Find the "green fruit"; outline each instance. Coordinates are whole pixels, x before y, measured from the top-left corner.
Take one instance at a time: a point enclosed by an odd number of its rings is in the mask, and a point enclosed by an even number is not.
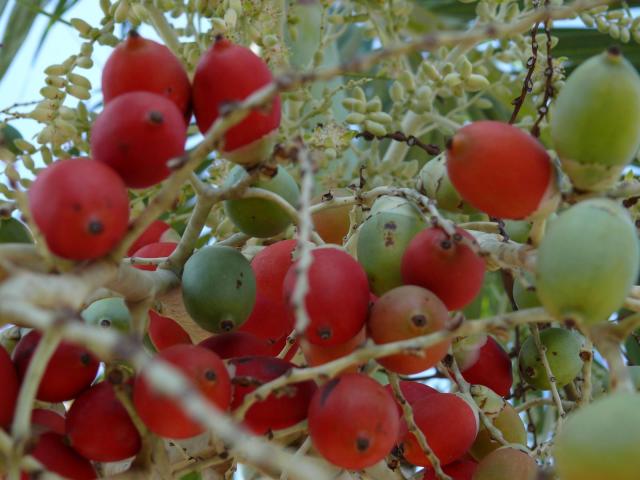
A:
[[[291,223],[291,218],[282,208],[272,201],[258,198],[248,198],[224,201],[225,213],[241,232],[254,237],[266,238],[281,234]],[[251,187],[263,189],[277,194],[292,206],[296,208],[299,196],[299,188],[295,181],[285,169],[279,166],[275,175],[270,178],[259,178]],[[233,168],[224,183],[226,187],[232,186],[247,176],[247,172],[243,167],[238,165]]]
[[[625,342],[626,357],[631,365],[640,365],[640,330],[635,330],[632,334],[628,336]]]
[[[19,131],[13,127],[7,124],[2,124],[0,127],[0,149],[5,148],[15,155],[22,153],[14,144],[14,140],[23,138]]]
[[[111,328],[124,333],[128,333],[131,327],[132,318],[123,298],[116,297],[98,300],[89,305],[81,314],[86,323],[103,328]]]
[[[478,211],[464,201],[451,182],[448,175],[444,156],[440,156],[426,163],[420,172],[416,188],[430,198],[436,201],[439,208],[452,212],[470,214]]]
[[[494,451],[480,462],[473,476],[473,480],[535,480],[537,477],[537,466],[535,460],[527,454],[514,448],[505,447]]]
[[[536,291],[534,276],[528,272],[523,272],[524,279],[529,285],[526,287],[520,279],[514,277],[513,289],[512,291],[514,300],[519,310],[520,309],[525,309],[539,307],[541,306],[541,304]]]
[[[367,219],[362,225],[359,231],[357,243],[357,258],[367,274],[371,290],[374,294],[379,296],[392,289],[402,285],[401,266],[402,257],[407,246],[414,236],[426,227],[426,223],[418,213],[407,215],[390,211],[380,211]]]
[[[546,355],[552,375],[556,380],[556,386],[561,387],[571,382],[581,370],[583,362],[580,356],[581,342],[577,335],[565,329],[559,328],[549,328],[540,332],[540,339],[542,346],[546,348]],[[520,372],[524,380],[532,386],[540,390],[549,390],[551,386],[539,352],[535,344],[533,336],[529,336],[522,345],[518,360]]]
[[[510,443],[526,445],[527,435],[525,427],[520,417],[511,404],[505,402],[502,410],[492,420],[494,425],[503,435],[506,441]],[[480,461],[488,455],[502,446],[502,444],[492,438],[490,433],[481,421],[478,434],[469,452],[476,460]]]
[[[476,404],[485,415],[491,419],[497,418],[503,411],[506,407],[506,400],[489,388],[483,385],[470,385],[470,393]]]
[[[185,265],[182,280],[182,292],[185,308],[194,321],[204,329],[213,333],[228,332],[235,329],[245,322],[252,310],[256,299],[256,282],[254,274],[249,262],[240,252],[230,247],[222,246],[209,246],[203,248],[192,255]]]
[[[575,187],[585,190],[604,190],[617,180],[623,167],[630,162],[640,146],[640,77],[633,66],[615,48],[589,59],[576,68],[568,78],[556,100],[551,123],[551,131],[554,147],[561,159],[562,167]]]
[[[11,217],[9,218],[0,218],[0,243],[33,243],[33,238],[28,228],[22,223],[16,219]]]
[[[504,228],[507,234],[512,241],[524,244],[528,243],[528,240],[532,224],[530,222],[523,220],[504,220]]]
[[[638,450],[640,439],[640,394],[634,393],[618,392],[598,399],[589,405],[571,413],[562,426],[555,440],[554,453],[556,470],[561,480],[637,480],[640,470],[640,457]]]
[[[615,202],[605,199],[592,199],[580,203],[563,212],[551,224],[538,250],[536,283],[538,296],[545,309],[560,320],[569,319],[587,324],[605,321],[609,316],[623,305],[627,294],[637,278],[639,263],[639,253],[636,229],[627,212]]]

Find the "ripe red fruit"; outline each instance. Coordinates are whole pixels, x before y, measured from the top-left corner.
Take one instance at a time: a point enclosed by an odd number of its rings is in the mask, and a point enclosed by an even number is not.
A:
[[[258,435],[292,426],[306,418],[310,401],[316,389],[315,383],[310,380],[289,385],[280,393],[272,393],[264,400],[256,402],[249,408],[244,418],[244,424]],[[233,380],[234,388],[231,409],[234,410],[242,404],[246,395],[256,389],[255,380],[262,383],[266,383],[285,374],[295,366],[287,361],[272,357],[254,356],[230,359],[229,364],[233,371]]]
[[[97,258],[109,252],[122,238],[126,232],[129,218],[129,201],[125,185],[113,170],[100,162],[76,158],[53,163],[38,174],[28,193],[30,207],[34,221],[45,238],[48,248],[55,254],[66,259],[81,260]]]
[[[330,381],[317,391],[312,400],[309,410],[309,432],[314,446],[324,458],[335,465],[350,470],[359,470],[373,465],[384,458],[391,451],[397,438],[399,430],[399,418],[394,400],[384,388],[374,380],[362,374],[345,374]]]
[[[31,420],[32,425],[44,432],[45,431],[51,431],[61,435],[65,435],[65,417],[52,410],[39,408],[32,411]]]
[[[4,347],[0,346],[0,384],[2,388],[0,395],[0,428],[8,429],[12,421],[19,388],[17,373],[9,355]]]
[[[440,392],[434,388],[416,381],[400,381],[399,383],[401,391],[406,401],[411,405],[428,395],[439,394]],[[384,387],[394,399],[400,416],[403,416],[403,411],[402,407],[397,400],[390,384],[389,384]]]
[[[199,346],[206,348],[217,354],[220,358],[225,359],[258,355],[263,356],[270,356],[272,353],[272,346],[267,341],[258,338],[250,333],[238,331],[239,332],[230,332],[212,336],[200,342]]]
[[[404,284],[417,285],[432,291],[451,310],[461,309],[470,303],[480,291],[484,279],[485,267],[484,260],[469,247],[462,242],[462,237],[474,243],[474,238],[463,229],[456,228],[456,232],[451,238],[441,229],[437,227],[430,227],[417,234],[410,242],[403,256],[401,268]]]
[[[315,345],[305,340],[301,340],[301,347],[308,364],[311,366],[321,365],[348,355],[366,342],[366,328],[363,327],[354,337],[345,343],[333,346],[327,346]],[[357,365],[343,371],[357,371],[358,367]]]
[[[93,386],[74,401],[67,415],[66,426],[66,433],[73,448],[87,459],[99,462],[111,462],[124,460],[137,454],[141,446],[141,440],[137,430],[125,408],[115,394],[113,387],[109,382],[104,381]]]
[[[306,308],[310,321],[304,336],[310,343],[329,346],[345,343],[356,335],[364,324],[368,313],[369,297],[369,288],[366,274],[360,264],[344,251],[334,248],[317,248],[312,253],[313,261],[308,272],[309,290],[304,299]],[[291,300],[297,277],[297,262],[288,270],[284,283],[284,294],[292,316],[294,311]]]
[[[185,146],[187,126],[178,108],[168,99],[156,94],[138,91],[127,93],[117,97],[106,106],[93,125],[91,133],[91,151],[94,159],[110,166],[121,176],[127,186],[133,188],[145,188],[156,184],[168,177],[171,172],[167,165],[169,160],[182,154]]]
[[[204,134],[219,116],[222,108],[229,102],[242,101],[261,88],[272,82],[273,77],[265,62],[246,47],[234,44],[225,38],[216,41],[212,48],[202,56],[196,70],[193,82],[193,104],[198,127]],[[253,111],[242,121],[228,130],[225,135],[224,152],[232,152],[248,145],[264,137],[279,127],[281,115],[280,97],[276,96],[268,112]]]
[[[139,258],[161,258],[170,256],[176,248],[178,244],[174,242],[160,242],[149,244],[141,248],[132,255],[132,257]],[[133,265],[138,269],[150,271],[154,271],[157,269],[157,265]]]
[[[549,191],[553,191],[554,174],[550,158],[541,143],[530,135],[508,124],[495,121],[477,121],[462,128],[453,136],[447,150],[447,170],[451,181],[462,197],[474,207],[492,216],[510,219],[520,219],[529,216],[539,208]]]
[[[382,295],[373,306],[367,324],[367,330],[370,338],[377,344],[389,343],[439,332],[447,328],[450,318],[446,307],[433,293],[423,288],[411,285],[405,285],[391,290]],[[436,365],[447,353],[452,340],[445,340],[422,350],[423,355],[416,355],[400,353],[379,358],[378,362],[391,371],[407,375],[422,372]]]
[[[65,440],[63,436],[53,432],[48,432],[39,436],[36,445],[29,453],[37,460],[48,470],[70,480],[92,480],[98,477],[91,463],[65,444]]]
[[[222,410],[227,410],[231,400],[231,386],[229,375],[223,362],[216,354],[204,348],[191,345],[176,345],[157,354],[154,360],[167,362],[182,372],[188,379],[192,381],[193,385],[210,404]],[[192,437],[202,433],[205,429],[187,414],[176,401],[155,391],[151,384],[147,380],[143,371],[135,380],[133,399],[134,405],[141,419],[152,432],[162,437],[174,439],[182,439]]]
[[[283,285],[285,276],[293,262],[292,255],[296,245],[296,240],[283,240],[266,247],[255,256],[251,262],[251,267],[254,272],[256,281],[256,301],[249,317],[238,330],[250,333],[262,339],[277,342],[291,332],[293,328],[293,320],[289,314],[283,296]]]
[[[112,52],[107,61],[102,72],[102,88],[105,104],[125,93],[136,91],[145,91],[164,96],[173,102],[184,115],[186,121],[191,117],[191,107],[190,102],[191,88],[188,75],[177,57],[165,46],[140,36],[135,30],[131,30],[127,39],[123,42]]]
[[[159,351],[161,351],[178,344],[191,344],[192,342],[188,333],[174,320],[168,317],[161,316],[153,310],[149,310],[149,318],[148,333],[153,346]]]
[[[179,239],[178,234],[166,223],[160,220],[154,220],[147,228],[136,240],[131,246],[127,252],[127,256],[131,257],[136,252],[148,244],[160,242],[177,242]]]
[[[61,341],[48,363],[40,384],[36,397],[39,400],[53,403],[70,400],[76,397],[92,383],[96,376],[99,366],[98,360],[85,348],[70,342]],[[24,379],[29,363],[42,336],[40,332],[32,330],[18,342],[13,353],[13,360],[20,379]]]
[[[475,413],[466,401],[454,394],[443,393],[436,395],[428,395],[417,401],[412,406],[416,424],[424,434],[429,445],[442,464],[446,465],[462,457],[472,444],[476,437],[478,430],[478,420]],[[431,467],[430,462],[420,447],[414,435],[409,432],[403,424],[402,443],[403,453],[406,460],[415,465]]]
[[[472,480],[478,465],[477,462],[470,460],[460,460],[443,467],[443,472],[448,475],[454,480]],[[438,480],[434,470],[430,469],[426,469],[422,480]]]
[[[466,381],[472,384],[483,385],[491,389],[499,395],[504,397],[508,395],[513,382],[512,369],[512,364],[508,354],[493,337],[487,336],[486,343],[480,348],[477,360],[467,368],[461,372]]]

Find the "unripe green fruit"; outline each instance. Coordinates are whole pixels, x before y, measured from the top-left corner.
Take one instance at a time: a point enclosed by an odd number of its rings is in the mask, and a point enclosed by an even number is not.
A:
[[[584,190],[604,190],[617,180],[623,167],[630,162],[640,146],[640,77],[633,66],[615,48],[586,60],[570,75],[556,100],[551,123],[551,131],[554,147],[561,159],[563,169],[571,179],[574,186]]]
[[[512,448],[505,447],[494,451],[479,463],[477,468],[473,476],[473,480],[535,480],[537,477],[537,468],[535,460],[530,456],[519,450]]]
[[[570,414],[555,440],[554,453],[556,470],[562,480],[636,480],[640,471],[640,456],[637,451],[640,440],[640,394],[634,393],[618,392],[596,400],[591,404]]]
[[[82,318],[89,324],[97,327],[114,329],[120,332],[127,333],[130,329],[132,320],[131,315],[127,307],[123,298],[116,297],[97,300],[89,305],[81,314]]]
[[[527,435],[525,427],[520,417],[514,408],[510,404],[505,402],[504,407],[500,413],[492,419],[494,425],[503,435],[506,441],[510,443],[526,445]],[[493,438],[482,422],[478,434],[469,452],[476,460],[480,461],[492,452],[500,448],[502,444]]]
[[[577,335],[565,329],[559,328],[549,328],[540,332],[541,345],[546,349],[546,357],[552,374],[558,387],[566,385],[573,380],[580,371],[583,363],[580,357],[581,343]],[[532,386],[540,390],[549,390],[551,386],[539,352],[535,344],[533,336],[529,336],[522,345],[518,359],[520,372],[524,380]]]
[[[248,261],[240,252],[230,247],[222,246],[210,246],[202,248],[186,262],[182,278],[182,292],[185,308],[194,321],[202,328],[213,333],[228,332],[236,328],[246,321],[252,310],[256,299],[256,283],[255,276]]]
[[[494,419],[499,416],[502,411],[506,408],[506,401],[491,389],[483,385],[470,385],[470,393],[476,404],[488,418]]]
[[[525,309],[539,307],[541,306],[536,290],[534,276],[528,272],[523,272],[524,278],[529,285],[526,287],[520,279],[514,278],[513,288],[512,292],[514,301],[519,309]]]
[[[0,153],[1,149],[5,148],[15,155],[22,153],[14,144],[14,140],[23,138],[19,131],[10,125],[6,124],[2,124],[0,127]]]
[[[629,290],[637,278],[639,262],[639,250],[636,230],[627,212],[615,202],[605,199],[593,199],[579,203],[561,214],[551,224],[538,250],[536,287],[539,299],[548,312],[561,320],[569,319],[587,324],[605,321],[614,312],[622,306]]]
[[[28,228],[21,222],[14,218],[0,218],[0,243],[33,243],[33,238]]]
[[[408,244],[415,235],[426,227],[426,223],[419,214],[407,215],[390,211],[382,211],[371,216],[362,225],[359,232],[357,244],[357,258],[367,274],[371,290],[374,294],[379,296],[390,290],[403,284],[401,273],[401,263],[403,254]]]
[[[224,206],[226,214],[239,230],[248,235],[260,238],[266,238],[281,234],[291,223],[291,217],[280,207],[272,201],[258,198],[246,198],[225,201]],[[264,189],[277,194],[292,206],[296,208],[299,196],[299,188],[295,181],[283,167],[279,166],[276,175],[270,178],[259,178],[251,187]],[[238,165],[232,169],[225,181],[224,186],[229,187],[240,181],[248,175],[243,167]]]
[[[528,240],[531,228],[531,222],[524,220],[504,220],[504,228],[507,234],[512,241],[525,244]]]
[[[444,155],[427,162],[421,170],[419,174],[417,185],[417,189],[436,201],[439,208],[452,212],[469,214],[477,212],[473,207],[463,200],[451,182],[448,175]]]

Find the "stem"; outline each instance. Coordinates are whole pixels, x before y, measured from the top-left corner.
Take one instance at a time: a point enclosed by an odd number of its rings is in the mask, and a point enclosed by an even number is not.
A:
[[[401,123],[400,129],[406,136],[414,135],[421,129],[426,121],[425,117],[410,110],[406,114]],[[400,164],[406,156],[410,148],[408,144],[400,142],[391,142],[383,158],[383,163],[387,163]]]
[[[539,354],[549,382],[552,395],[558,411],[558,416],[557,427],[559,428],[566,415],[563,406],[561,398],[558,391],[555,377],[550,367],[547,356],[547,349],[542,343],[540,339],[539,329],[537,325],[531,325],[530,328],[535,344]]]

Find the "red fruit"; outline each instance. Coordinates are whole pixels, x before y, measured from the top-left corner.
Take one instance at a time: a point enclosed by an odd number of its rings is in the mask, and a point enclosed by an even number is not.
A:
[[[161,351],[178,344],[193,344],[189,335],[175,320],[168,317],[161,316],[153,310],[149,310],[149,319],[148,334],[156,350]]]
[[[89,387],[96,376],[99,366],[98,360],[87,350],[83,347],[67,341],[61,341],[48,363],[35,398],[42,401],[54,403],[74,399],[84,390]],[[32,330],[18,342],[13,353],[13,360],[20,379],[24,379],[29,364],[42,335],[38,331]]]
[[[0,384],[2,386],[0,390],[0,428],[8,429],[12,421],[19,388],[19,383],[15,368],[7,351],[0,345]]]
[[[74,401],[67,415],[66,426],[66,433],[73,448],[87,459],[99,462],[112,462],[124,460],[137,454],[141,446],[141,440],[137,430],[125,408],[116,396],[112,385],[105,381],[95,385],[85,392]]]
[[[389,343],[435,333],[446,329],[450,320],[449,314],[444,304],[431,292],[423,288],[410,285],[406,285],[390,290],[380,297],[373,306],[367,324],[367,330],[370,338],[377,344]],[[407,375],[421,372],[434,367],[447,353],[452,340],[444,340],[435,345],[425,348],[422,355],[414,355],[401,353],[379,358],[378,362],[391,371]]]
[[[367,318],[369,302],[369,288],[366,273],[357,261],[344,251],[334,248],[317,248],[312,253],[313,261],[308,272],[309,290],[305,297],[305,305],[310,321],[304,336],[310,343],[327,346],[342,344],[353,338],[363,326]],[[297,277],[297,262],[288,270],[284,283],[284,294],[292,316],[294,310],[290,303]]]
[[[270,356],[272,353],[272,346],[264,340],[260,339],[248,333],[239,331],[237,332],[230,332],[212,336],[200,342],[199,346],[206,348],[217,354],[220,358],[225,359],[257,355],[262,356]]]
[[[178,244],[174,242],[159,242],[148,244],[137,251],[131,256],[138,258],[161,258],[170,256],[176,248]],[[150,271],[154,271],[157,269],[157,265],[133,265],[138,269]]]
[[[127,230],[129,215],[129,200],[125,185],[115,172],[104,164],[94,161],[76,158],[53,163],[40,172],[29,189],[28,196],[33,219],[43,235],[51,252],[63,258],[78,260],[98,258],[109,252],[122,238]]]
[[[550,158],[542,144],[530,135],[508,124],[494,121],[477,121],[462,128],[453,136],[447,150],[447,169],[451,182],[462,197],[474,207],[492,216],[510,219],[519,219],[527,217],[537,210],[555,179]]]
[[[463,229],[457,228],[453,238],[449,237],[444,231],[437,227],[430,227],[417,234],[411,241],[405,251],[402,259],[401,270],[403,280],[405,284],[418,285],[431,291],[439,297],[449,310],[458,310],[469,304],[480,291],[484,279],[485,265],[484,260],[469,247],[462,242],[460,236],[474,243],[474,238]]]
[[[29,453],[44,466],[48,470],[70,480],[92,480],[98,477],[91,463],[65,444],[65,440],[63,436],[53,432],[48,432],[39,436],[36,445]]]
[[[477,462],[470,460],[459,460],[444,467],[443,469],[444,473],[450,476],[454,480],[472,480],[478,465]],[[434,470],[426,469],[422,480],[438,480]]]
[[[130,257],[136,252],[146,245],[153,243],[177,241],[178,237],[177,233],[166,223],[160,220],[154,220],[147,228],[136,240],[131,246],[127,252],[127,256]]]
[[[316,389],[315,383],[311,380],[288,385],[280,394],[272,393],[264,400],[254,403],[245,414],[244,424],[258,435],[292,426],[306,418],[310,401]],[[232,411],[242,404],[246,395],[256,389],[255,381],[266,383],[287,373],[294,365],[282,359],[262,356],[255,356],[230,359],[229,364],[234,372],[233,376],[234,392],[231,407]]]
[[[399,418],[393,398],[384,388],[374,380],[362,374],[345,374],[330,381],[317,391],[312,400],[309,410],[309,432],[314,446],[322,456],[335,465],[350,470],[359,470],[373,465],[384,458],[392,450],[399,432]]]
[[[416,424],[424,434],[429,445],[440,461],[442,465],[446,465],[462,457],[472,444],[476,437],[478,430],[478,421],[476,415],[467,402],[454,394],[444,393],[436,395],[428,395],[417,401],[412,406]],[[408,432],[405,424],[401,435],[403,439],[402,444],[404,457],[412,464],[422,466],[431,466],[430,462],[420,447],[414,435]]]
[[[173,102],[184,115],[187,121],[191,115],[190,95],[191,89],[189,79],[185,70],[180,62],[166,46],[160,44],[142,37],[135,31],[131,30],[127,39],[116,48],[109,57],[102,71],[102,87],[105,105],[113,99],[125,93],[136,91],[145,91],[164,96]]]
[[[249,49],[231,42],[224,38],[216,41],[212,48],[202,56],[196,70],[193,82],[193,97],[194,111],[200,132],[205,133],[220,115],[220,110],[228,103],[243,100],[258,90],[272,82],[273,77],[266,63]],[[276,96],[267,113],[253,111],[242,121],[228,130],[225,135],[224,152],[231,152],[248,145],[270,133],[279,127],[281,115],[280,97]]]
[[[145,188],[156,184],[168,177],[171,172],[167,165],[169,160],[182,154],[185,146],[187,126],[178,108],[169,100],[157,94],[139,91],[127,93],[117,97],[106,106],[93,125],[91,135],[91,151],[94,159],[110,166],[121,176],[127,186],[133,188]]]
[[[406,401],[411,405],[412,405],[426,396],[440,393],[439,391],[427,385],[414,381],[400,381],[399,383],[401,391]],[[390,384],[385,386],[385,388],[394,399],[400,416],[404,414],[402,407],[397,400]]]
[[[292,257],[296,244],[296,240],[283,240],[268,246],[257,254],[250,263],[256,277],[256,301],[249,317],[238,330],[250,333],[260,338],[274,342],[278,341],[290,333],[293,329],[293,320],[288,313],[283,297],[283,285],[286,274],[293,262]]]
[[[305,358],[310,366],[318,366],[348,355],[366,342],[366,328],[362,328],[360,332],[346,343],[333,346],[325,346],[315,345],[305,340],[300,341]],[[358,367],[357,365],[345,371],[357,371]]]
[[[211,405],[225,411],[230,404],[231,396],[231,385],[229,375],[223,362],[216,354],[204,348],[191,345],[176,345],[157,354],[154,360],[167,362],[182,372],[188,379],[192,381],[194,386]],[[205,430],[199,423],[193,420],[181,407],[178,402],[155,391],[147,380],[143,371],[141,375],[136,377],[133,396],[134,405],[141,419],[152,432],[162,437],[174,439],[183,439],[198,435]]]
[[[38,408],[32,411],[31,421],[32,425],[39,427],[43,431],[50,431],[61,435],[65,435],[65,417],[52,410]]]
[[[508,354],[500,345],[496,340],[487,335],[487,342],[480,348],[478,359],[470,366],[461,372],[466,381],[472,384],[484,385],[503,397],[508,395],[513,382],[512,371],[512,364]]]

